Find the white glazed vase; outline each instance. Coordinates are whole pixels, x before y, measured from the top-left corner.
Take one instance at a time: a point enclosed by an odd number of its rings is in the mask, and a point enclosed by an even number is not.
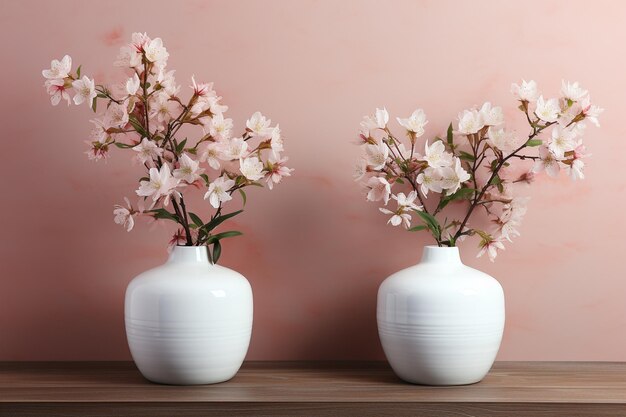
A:
[[[125,320],[127,337],[132,357],[140,371],[148,380],[159,383],[182,385],[209,384],[222,382],[231,379],[238,371],[247,352],[251,335],[253,315],[253,301],[250,283],[240,274],[230,269],[209,263],[206,247],[176,246],[165,264],[144,272],[132,280],[127,289],[125,300]]]
[[[505,319],[504,295],[501,285],[489,275],[464,265],[461,261],[457,247],[426,246],[420,263],[391,275],[381,285],[378,293],[377,316],[379,334],[385,354],[395,373],[406,382],[428,385],[461,385],[479,382],[489,371],[496,357],[501,342]]]

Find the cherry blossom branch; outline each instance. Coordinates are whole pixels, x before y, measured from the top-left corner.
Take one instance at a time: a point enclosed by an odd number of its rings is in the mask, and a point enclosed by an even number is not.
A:
[[[193,242],[191,236],[190,228],[188,222],[186,212],[183,216],[183,213],[179,207],[176,201],[175,197],[172,197],[172,203],[175,211],[185,231],[186,237],[186,246],[193,246]]]
[[[148,62],[145,56],[145,52],[142,53],[142,59],[144,64],[143,81],[142,86],[143,96],[142,94],[143,101],[144,113],[146,132],[148,136],[148,139],[151,139],[150,127],[149,122],[149,115],[147,90],[147,86],[148,82],[147,78],[149,70]]]
[[[110,92],[103,86],[102,85],[98,85],[97,87],[96,85],[95,91],[111,101],[117,104],[122,104],[122,101],[118,100],[111,96]]]
[[[539,156],[521,155],[515,155],[513,156],[522,160],[530,159],[531,160],[535,161],[540,159],[540,157]]]
[[[361,123],[360,136],[364,151],[357,167],[355,178],[362,181],[367,188],[367,201],[383,201],[385,206],[378,209],[390,217],[387,222],[393,226],[403,226],[410,231],[428,230],[439,245],[455,246],[462,236],[480,235],[479,254],[487,253],[492,262],[505,242],[519,235],[517,229],[526,211],[526,198],[514,197],[511,186],[517,182],[531,183],[535,174],[543,170],[553,177],[564,168],[573,179],[583,178],[584,158],[588,156],[580,138],[584,127],[568,129],[574,124],[586,120],[598,126],[598,116],[604,110],[591,104],[588,92],[575,83],[562,82],[560,97],[545,99],[538,90],[535,81],[523,81],[520,85],[512,83],[511,92],[520,102],[519,109],[523,112],[531,130],[523,144],[517,144],[513,132],[505,128],[504,112],[487,101],[480,107],[462,111],[459,115],[456,133],[464,136],[467,141],[467,151],[457,150],[452,123],[448,127],[446,141],[437,135],[432,142],[426,141],[424,155],[415,155],[416,139],[423,135],[428,121],[423,109],[417,109],[407,118],[396,118],[410,140],[410,155],[404,144],[391,133],[388,125],[390,117],[386,109],[377,108],[373,115],[365,116]],[[533,169],[515,180],[501,177],[504,166],[508,167],[512,159],[535,161]],[[447,216],[442,222],[436,217],[451,202],[457,200],[469,200],[461,221],[455,219],[449,222]],[[484,208],[488,217],[495,225],[493,232],[467,228],[467,224],[479,206]],[[425,204],[428,191],[440,197],[431,214]],[[403,183],[400,179],[405,179],[412,189],[409,193],[391,190],[394,185]],[[547,140],[536,139],[545,129],[558,123]],[[538,156],[523,151],[526,147],[538,147]],[[423,223],[411,227],[416,212]],[[398,207],[391,211],[387,205],[392,197]],[[479,180],[479,174],[484,168],[487,173],[486,181]],[[423,207],[416,205],[418,198]],[[379,137],[382,130],[386,136]]]
[[[415,191],[424,211],[429,214],[428,208],[426,206],[425,202],[417,185],[408,172],[403,172],[403,176],[395,175],[401,178],[405,178],[411,185],[414,191]],[[385,128],[386,133],[393,141],[398,152],[399,158],[391,147],[388,142],[385,142],[388,148],[396,160],[397,159],[402,159],[404,163],[408,166],[410,161],[406,160],[402,154],[402,153],[397,145],[398,141],[388,128]],[[413,146],[411,152],[411,159],[413,154]]]
[[[501,169],[508,160],[516,155],[518,152],[527,147],[526,143],[534,138],[546,128],[554,124],[556,122],[549,122],[538,129],[533,126],[533,132],[528,136],[528,140],[525,142],[506,157],[502,158],[499,162],[489,178],[480,192],[474,199],[467,212],[457,232],[453,238],[454,242],[459,237],[461,232],[466,225],[474,210],[485,194],[488,189],[493,186],[492,182],[498,175]]]

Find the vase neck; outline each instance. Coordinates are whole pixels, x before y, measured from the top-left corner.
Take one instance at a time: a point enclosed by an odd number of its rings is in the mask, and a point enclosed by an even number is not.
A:
[[[169,256],[168,262],[183,263],[191,263],[204,264],[211,265],[208,255],[207,246],[175,246],[172,250]]]
[[[434,263],[457,264],[462,264],[459,252],[458,247],[447,247],[429,246],[425,246],[422,253],[421,263]]]

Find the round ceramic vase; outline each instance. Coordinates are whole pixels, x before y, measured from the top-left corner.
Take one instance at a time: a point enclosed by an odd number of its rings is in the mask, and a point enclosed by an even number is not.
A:
[[[426,246],[420,263],[391,275],[381,285],[378,292],[377,315],[378,329],[384,352],[395,373],[402,379],[411,383],[429,385],[460,385],[476,383],[483,379],[490,369],[496,357],[502,338],[505,319],[505,305],[502,287],[493,277],[465,265],[461,261],[457,247]]]
[[[182,385],[209,384],[222,382],[231,379],[238,371],[247,352],[251,335],[253,316],[253,299],[250,284],[241,274],[225,267],[210,264],[206,247],[192,247],[178,246],[173,249],[167,262],[134,278],[127,288],[125,300],[125,320],[127,337],[132,357],[143,376],[149,380],[158,383]]]

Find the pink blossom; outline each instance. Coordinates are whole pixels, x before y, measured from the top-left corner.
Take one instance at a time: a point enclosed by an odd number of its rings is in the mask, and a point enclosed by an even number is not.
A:
[[[154,95],[150,101],[150,109],[149,116],[151,120],[155,120],[157,123],[164,124],[176,118],[180,111],[180,104],[174,100],[173,101],[167,93],[160,93],[155,95]]]
[[[365,145],[365,158],[367,162],[369,167],[373,170],[382,170],[385,166],[389,155],[389,151],[387,145],[382,143],[375,145]]]
[[[168,206],[171,194],[179,183],[178,179],[172,177],[169,165],[165,162],[159,170],[152,168],[149,171],[149,181],[141,181],[139,189],[136,191],[137,195],[147,197],[152,196],[153,201],[156,202],[160,197],[165,197],[163,205]]]
[[[133,77],[129,78],[126,82],[125,85],[126,93],[132,96],[136,94],[140,86],[140,81],[138,76],[137,73],[134,73]]]
[[[286,157],[281,157],[272,153],[269,155],[268,160],[266,167],[267,171],[265,175],[266,182],[270,190],[272,190],[274,184],[278,184],[283,177],[291,176],[291,174],[294,170],[285,166],[284,163],[289,159]]]
[[[597,127],[600,126],[598,118],[600,114],[604,112],[604,110],[598,106],[591,104],[589,96],[588,96],[581,102],[582,112],[585,119],[588,120]]]
[[[149,43],[151,39],[148,37],[147,33],[134,32],[131,36],[131,42],[130,46],[131,46],[138,52],[144,52],[144,49],[145,45]]]
[[[163,44],[162,40],[159,38],[154,38],[142,46],[144,50],[146,59],[154,64],[158,67],[163,67],[166,65],[169,54]]]
[[[97,161],[104,160],[108,159],[109,155],[109,147],[110,143],[108,142],[106,138],[100,140],[86,141],[84,142],[90,145],[90,149],[84,153],[87,154],[89,160]]]
[[[84,102],[91,106],[93,99],[97,96],[97,92],[95,90],[95,85],[94,80],[89,79],[87,76],[83,76],[80,80],[76,80],[72,82],[72,86],[76,93],[73,99],[76,105],[79,105]]]
[[[127,105],[123,104],[111,103],[108,107],[105,113],[104,124],[111,127],[124,127],[129,121],[129,115],[127,109]]]
[[[68,77],[71,70],[72,63],[72,59],[69,55],[65,55],[61,60],[51,60],[51,69],[46,69],[42,71],[42,75],[47,79],[52,80],[63,79]]]
[[[174,178],[187,182],[189,184],[191,184],[200,178],[200,176],[205,170],[199,167],[199,162],[194,160],[186,154],[183,154],[179,159],[179,167],[173,171]]]
[[[519,228],[527,209],[527,198],[515,196],[515,183],[532,183],[539,172],[546,171],[549,176],[556,176],[564,168],[573,179],[582,179],[586,151],[581,139],[585,131],[585,118],[596,125],[602,109],[591,106],[588,92],[575,83],[562,83],[562,97],[546,99],[538,91],[535,81],[523,81],[521,85],[513,84],[511,90],[519,101],[518,107],[530,129],[519,134],[505,128],[504,111],[486,101],[478,112],[475,108],[459,113],[457,130],[439,134],[418,144],[417,138],[424,133],[425,116],[422,110],[418,110],[408,119],[396,119],[405,129],[402,136],[394,134],[387,125],[389,115],[386,109],[378,109],[373,116],[366,116],[361,123],[359,144],[364,152],[358,162],[354,177],[365,184],[368,201],[383,201],[386,207],[390,198],[397,200],[397,208],[380,207],[380,211],[390,216],[388,224],[410,228],[412,211],[425,210],[420,214],[429,225],[411,230],[429,230],[439,246],[454,246],[469,236],[481,236],[478,257],[486,253],[492,262],[506,242],[520,236]],[[471,219],[479,213],[485,214],[495,225],[493,235],[475,228]],[[434,196],[435,201],[423,207],[414,204],[416,197],[421,202]],[[453,200],[461,212],[447,209]],[[392,184],[404,191],[391,195]],[[419,155],[414,151],[424,145],[424,156]],[[525,172],[528,160],[534,161],[532,169]],[[547,127],[551,127],[551,135],[545,136]],[[439,223],[439,228],[433,226],[435,220]]]
[[[228,140],[220,142],[220,151],[218,155],[220,159],[229,161],[234,160],[240,159],[245,157],[248,146],[247,142],[241,137],[233,138]]]
[[[142,56],[135,46],[122,46],[120,50],[116,60],[113,64],[116,66],[135,69],[139,71],[143,71]]]
[[[545,170],[548,175],[552,177],[558,176],[560,169],[559,161],[547,147],[543,146],[539,150],[539,159],[535,163],[533,170],[534,173],[538,173]]]
[[[205,148],[205,150],[201,153],[200,162],[207,162],[209,166],[213,169],[220,169],[220,159],[222,144],[214,142],[210,142]]]
[[[247,130],[257,137],[266,138],[270,136],[273,133],[271,127],[270,129],[271,120],[267,118],[257,111],[250,118],[246,123]]]
[[[215,139],[219,141],[220,140],[230,139],[233,127],[233,123],[232,119],[228,118],[224,118],[223,113],[218,113],[213,116],[210,120],[208,124],[209,130],[209,134]]]
[[[354,169],[354,173],[353,175],[354,181],[361,181],[368,171],[367,162],[364,158],[360,158],[357,162]]]
[[[485,235],[482,239],[479,245],[480,249],[476,257],[480,257],[487,252],[490,262],[494,262],[497,255],[497,250],[506,250],[502,242],[499,238],[495,239],[488,235]]]
[[[410,228],[411,216],[409,213],[410,210],[420,211],[424,208],[415,204],[415,200],[417,199],[417,192],[411,191],[407,197],[404,193],[399,193],[391,197],[397,201],[397,207],[396,211],[392,211],[385,208],[379,208],[380,211],[385,214],[392,215],[392,217],[388,220],[388,224],[395,226],[402,224],[407,228]]]
[[[45,84],[47,91],[51,96],[51,101],[52,105],[57,106],[62,99],[67,101],[68,106],[72,103],[68,91],[68,86],[63,79],[53,79],[51,80],[46,80]]]
[[[187,241],[186,236],[184,229],[180,228],[173,235],[168,243],[168,247],[170,251],[176,246],[182,246],[186,245]]]
[[[587,153],[586,148],[581,142],[574,150],[571,154],[571,159],[565,163],[568,170],[570,177],[574,180],[580,179],[584,179],[584,170],[585,164],[583,160],[585,158],[591,156],[591,155]]]
[[[134,220],[134,216],[140,213],[140,211],[135,210],[132,206],[129,200],[125,197],[124,199],[127,206],[115,205],[113,210],[114,218],[114,223],[121,225],[126,228],[127,232],[130,232],[133,228],[135,223]]]
[[[518,100],[530,102],[535,102],[539,95],[536,82],[534,80],[528,81],[522,80],[522,84],[520,85],[513,83],[511,87],[511,92]]]
[[[194,95],[201,97],[207,97],[215,95],[215,93],[213,90],[213,83],[197,83],[194,76],[192,74],[192,83],[191,87],[194,91]]]
[[[279,153],[284,151],[284,145],[279,125],[277,124],[272,130],[271,135],[271,139],[270,144],[273,155],[277,158]]]
[[[235,185],[235,181],[224,175],[221,177],[217,178],[210,183],[208,190],[204,195],[204,199],[209,201],[212,207],[217,208],[223,203],[232,200],[232,196],[230,191]]]
[[[244,158],[240,159],[240,171],[242,175],[246,178],[251,181],[255,181],[260,179],[264,176],[263,171],[264,168],[262,163],[257,157],[253,156],[252,157]]]
[[[144,164],[148,162],[152,162],[159,157],[163,155],[163,149],[158,146],[155,142],[150,140],[147,138],[143,138],[140,144],[132,148],[138,154],[134,157],[139,163]]]
[[[391,194],[391,185],[385,178],[381,177],[372,177],[367,181],[366,185],[369,190],[367,194],[367,201],[378,201],[383,200],[386,206],[388,202]]]
[[[155,86],[157,86],[165,93],[170,96],[176,96],[179,92],[181,87],[176,83],[174,75],[176,71],[172,70],[166,72],[163,68],[159,68],[155,81]]]

